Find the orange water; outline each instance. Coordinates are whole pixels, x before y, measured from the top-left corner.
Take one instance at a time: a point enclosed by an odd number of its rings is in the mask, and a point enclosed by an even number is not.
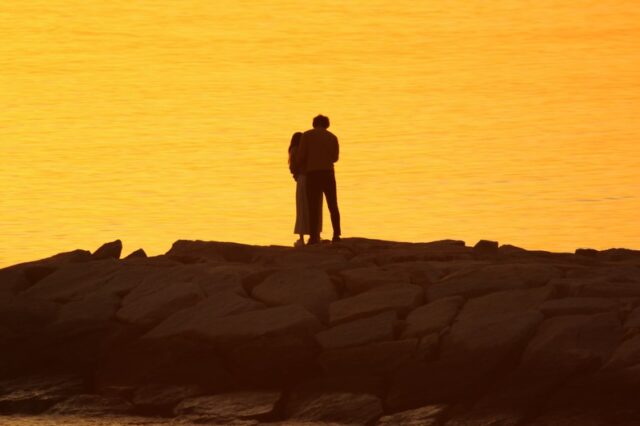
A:
[[[309,128],[312,116],[322,112],[332,119],[331,129],[340,137],[342,158],[336,167],[344,235],[415,241],[457,237],[471,244],[484,237],[536,249],[571,250],[577,247],[640,247],[640,119],[640,2],[620,0],[502,0],[433,2],[408,0],[328,0],[323,2],[198,0],[23,0],[0,3],[0,214],[0,266],[76,248],[93,249],[103,242],[122,237],[127,252],[143,246],[151,255],[165,251],[178,238],[224,240],[264,244],[289,244],[293,241],[294,185],[286,165],[286,149],[292,132]]]

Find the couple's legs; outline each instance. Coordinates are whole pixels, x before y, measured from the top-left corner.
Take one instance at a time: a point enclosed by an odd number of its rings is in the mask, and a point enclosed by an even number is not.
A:
[[[307,173],[307,192],[311,235],[309,241],[313,243],[319,241],[319,212],[321,207],[323,194],[326,198],[328,207],[330,212],[334,238],[341,236],[340,217],[337,200],[337,189],[334,171],[322,171],[315,171]]]

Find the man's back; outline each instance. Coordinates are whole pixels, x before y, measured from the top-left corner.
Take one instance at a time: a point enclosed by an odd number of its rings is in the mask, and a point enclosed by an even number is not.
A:
[[[337,137],[332,133],[325,129],[321,128],[314,128],[303,133],[301,140],[299,149],[301,166],[305,172],[321,170],[333,170],[333,163],[338,161],[339,153],[339,146]]]

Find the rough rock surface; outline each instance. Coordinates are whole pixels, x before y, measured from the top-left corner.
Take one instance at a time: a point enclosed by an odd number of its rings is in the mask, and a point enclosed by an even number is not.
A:
[[[436,332],[440,332],[450,325],[464,301],[463,297],[451,297],[449,298],[440,299],[417,308],[410,312],[406,319],[406,327],[403,333],[403,337],[413,337],[425,335]]]
[[[486,240],[470,247],[463,242],[448,240],[425,243],[403,243],[347,237],[339,243],[297,248],[198,241],[177,241],[165,255],[147,257],[141,252],[120,260],[121,246],[118,240],[94,251],[76,250],[0,270],[0,414],[54,413],[58,416],[125,414],[168,417],[165,422],[207,422],[211,424],[396,424],[419,425],[639,424],[638,398],[640,382],[640,252],[626,249],[578,250],[575,254],[527,250]]]
[[[58,403],[48,410],[48,413],[62,415],[79,415],[89,417],[107,415],[123,415],[132,412],[133,408],[132,404],[121,398],[116,397],[95,395],[88,394],[82,395],[77,395]]]
[[[394,337],[394,332],[397,316],[395,312],[383,312],[383,313],[367,318],[357,320],[322,331],[316,335],[316,339],[325,350],[361,345],[377,341],[392,340]]]
[[[338,298],[336,290],[327,273],[319,270],[297,268],[293,269],[278,271],[267,277],[264,281],[252,289],[251,296],[269,306],[296,304],[304,307],[310,312],[323,319],[327,317],[329,304]]]
[[[334,391],[300,396],[290,401],[287,410],[290,419],[297,421],[332,423],[347,425],[363,425],[368,424],[382,415],[383,411],[380,398],[372,394]]]
[[[379,426],[393,426],[397,425],[414,426],[436,426],[441,424],[442,418],[446,412],[447,408],[445,405],[430,405],[427,406],[401,412],[395,414],[382,417],[377,424]]]
[[[330,323],[335,324],[364,317],[370,315],[386,311],[393,311],[397,313],[401,316],[405,316],[414,308],[420,305],[423,301],[423,291],[421,287],[414,285],[386,285],[355,296],[339,300],[331,304],[329,308]]]
[[[237,420],[268,420],[274,413],[277,404],[281,397],[281,392],[277,391],[258,391],[254,392],[244,392],[226,393],[210,396],[204,396],[185,399],[174,409],[177,415],[196,418],[200,421],[209,422],[225,422]]]

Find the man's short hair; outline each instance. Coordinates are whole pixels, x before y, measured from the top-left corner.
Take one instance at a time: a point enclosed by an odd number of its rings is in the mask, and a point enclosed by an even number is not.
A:
[[[313,120],[313,127],[316,128],[322,128],[326,129],[330,126],[330,122],[328,117],[321,115],[317,115]]]

